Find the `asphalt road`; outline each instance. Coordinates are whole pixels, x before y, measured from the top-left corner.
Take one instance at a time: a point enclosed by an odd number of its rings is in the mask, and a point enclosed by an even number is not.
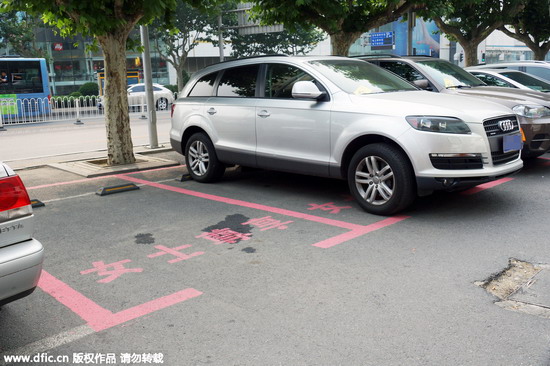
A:
[[[47,255],[39,288],[29,297],[5,306],[0,312],[0,357],[15,355],[67,357],[67,362],[37,364],[84,364],[85,357],[97,358],[95,364],[105,364],[114,357],[117,364],[135,364],[204,365],[550,365],[550,319],[509,311],[495,305],[496,298],[474,284],[506,268],[510,257],[536,263],[550,263],[549,239],[550,162],[548,153],[509,180],[473,192],[436,194],[418,200],[412,209],[390,219],[365,213],[351,200],[345,182],[258,170],[230,170],[220,183],[210,184],[176,180],[186,171],[182,166],[147,172],[88,179],[47,167],[19,171],[31,195],[47,205],[36,209],[36,237],[44,244]],[[140,184],[139,190],[101,197],[94,194],[101,187],[131,183]],[[174,152],[156,155],[182,161]]]

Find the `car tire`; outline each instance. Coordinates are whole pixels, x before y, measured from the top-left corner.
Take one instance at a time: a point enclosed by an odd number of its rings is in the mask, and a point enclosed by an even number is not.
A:
[[[219,161],[213,144],[208,136],[203,133],[194,133],[189,139],[185,148],[185,159],[188,171],[192,178],[197,181],[203,183],[215,182],[221,178],[225,171],[225,166]]]
[[[413,169],[407,156],[398,148],[384,143],[375,143],[363,147],[354,154],[348,167],[348,183],[350,191],[362,208],[369,213],[380,215],[391,215],[406,208],[412,204],[416,197],[416,186]]]
[[[167,110],[168,108],[168,100],[165,98],[159,98],[157,101],[156,106],[157,110]]]

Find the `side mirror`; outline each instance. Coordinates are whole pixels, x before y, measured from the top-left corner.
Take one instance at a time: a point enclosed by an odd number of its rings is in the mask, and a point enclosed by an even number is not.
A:
[[[427,79],[422,79],[418,80],[414,80],[413,83],[416,86],[424,90],[431,90],[429,83]]]
[[[321,91],[312,81],[298,81],[293,85],[292,92],[292,97],[296,99],[312,99],[317,100],[325,96],[325,92]]]

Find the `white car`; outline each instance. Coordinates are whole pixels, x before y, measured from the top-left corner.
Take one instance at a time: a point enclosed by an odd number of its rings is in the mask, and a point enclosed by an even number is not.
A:
[[[470,67],[471,70],[476,69],[505,69],[516,70],[524,72],[538,77],[550,82],[550,62],[529,60],[530,61],[525,61],[509,62],[501,63],[489,64],[474,66]]]
[[[496,86],[514,88],[529,90],[534,90],[542,92],[550,92],[550,82],[544,80],[535,76],[517,70],[505,69],[476,69],[466,68],[467,71],[490,86]]]
[[[141,107],[147,104],[145,89],[145,84],[141,83],[137,84],[133,84],[127,88],[129,109],[132,111],[141,111]],[[157,110],[167,110],[174,101],[174,94],[167,88],[159,84],[153,84],[153,93],[155,106]],[[97,105],[99,109],[103,109],[103,97],[99,97]]]
[[[42,244],[32,237],[34,224],[34,217],[31,203],[25,187],[19,176],[5,164],[0,161],[0,306],[31,294],[36,287],[41,274],[44,252]]]
[[[363,61],[340,57],[294,57],[272,56],[228,61],[207,67],[194,75],[183,90],[174,107],[170,135],[172,148],[184,155],[191,178],[199,182],[211,182],[221,178],[227,165],[239,165],[336,178],[347,179],[350,190],[360,206],[370,213],[389,215],[409,207],[417,195],[426,195],[435,190],[453,190],[477,185],[518,171],[523,166],[520,156],[522,145],[519,123],[511,108],[484,99],[422,91],[394,74]]]
[[[174,95],[170,90],[159,84],[153,84],[153,90],[154,100],[155,106],[157,110],[167,110],[174,101]],[[127,89],[128,95],[129,104],[130,108],[139,107],[146,104],[145,84],[141,83],[132,85]]]

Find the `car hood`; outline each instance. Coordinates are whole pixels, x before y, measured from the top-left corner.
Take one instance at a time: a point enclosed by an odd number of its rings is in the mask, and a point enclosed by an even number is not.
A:
[[[476,97],[490,98],[493,101],[512,108],[517,105],[522,104],[537,104],[550,107],[550,97],[548,94],[532,90],[517,89],[502,87],[479,86],[477,87],[450,89],[446,89],[448,93]]]
[[[500,116],[509,115],[515,115],[512,110],[499,104],[483,99],[457,95],[436,93],[424,91],[404,91],[402,92],[395,92],[365,95],[350,95],[351,100],[357,107],[358,111],[364,112],[366,109],[370,113],[376,114],[400,116],[417,115],[426,115],[456,117],[468,122],[482,123],[483,120]]]

